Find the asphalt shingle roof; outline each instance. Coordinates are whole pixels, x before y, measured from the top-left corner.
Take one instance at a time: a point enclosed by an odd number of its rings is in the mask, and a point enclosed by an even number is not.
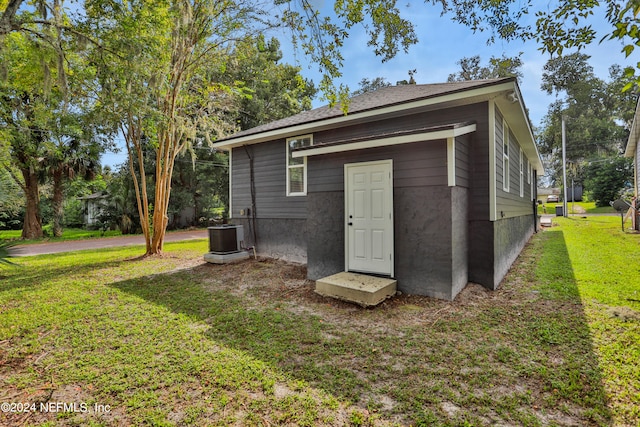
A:
[[[513,78],[504,78],[500,79],[478,80],[431,84],[390,86],[356,96],[350,99],[349,114],[355,114],[376,109],[435,97],[485,86],[490,86],[513,80]],[[218,141],[224,141],[265,132],[343,116],[344,114],[339,104],[332,107],[326,105],[321,107],[282,119],[239,132],[231,136]]]

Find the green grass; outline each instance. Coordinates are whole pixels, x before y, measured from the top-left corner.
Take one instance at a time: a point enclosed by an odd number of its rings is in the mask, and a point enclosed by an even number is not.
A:
[[[618,213],[611,206],[601,207],[596,207],[595,202],[586,202],[582,201],[580,202],[568,202],[567,207],[568,213],[577,215],[582,214],[605,214]],[[537,211],[539,215],[545,214],[555,214],[555,205],[562,205],[562,201],[557,203],[546,203],[544,209],[542,205],[538,205]]]
[[[77,240],[94,238],[120,236],[121,232],[118,230],[108,230],[104,232],[100,230],[90,230],[71,228],[65,228],[63,231],[63,235],[59,237],[53,237],[50,228],[50,227],[44,229],[48,231],[49,236],[41,239],[37,239],[21,240],[22,230],[0,230],[0,241],[4,240],[20,240],[19,243],[22,244],[39,243],[48,241],[53,242],[58,241]]]
[[[406,296],[398,297],[370,310],[316,296],[301,267],[270,261],[253,261],[220,266],[201,263],[207,241],[167,244],[164,257],[139,258],[142,248],[135,247],[21,258],[21,268],[0,268],[0,403],[52,401],[109,405],[109,413],[0,413],[0,425],[300,425],[307,426],[340,425],[489,426],[498,424],[525,426],[580,425],[637,426],[640,418],[640,270],[640,235],[621,232],[618,217],[557,218],[559,225],[535,235],[497,292],[472,285],[453,302]]]

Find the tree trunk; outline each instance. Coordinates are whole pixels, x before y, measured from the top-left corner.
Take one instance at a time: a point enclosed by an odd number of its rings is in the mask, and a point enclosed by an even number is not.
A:
[[[61,237],[63,233],[63,219],[64,215],[63,202],[63,175],[61,170],[57,169],[53,173],[53,197],[52,201],[53,213],[53,235],[56,237]]]
[[[23,224],[22,239],[35,239],[43,237],[43,233],[41,219],[39,209],[39,188],[37,175],[28,169],[22,169],[21,171],[24,178],[24,184],[23,188],[26,200],[24,222]]]

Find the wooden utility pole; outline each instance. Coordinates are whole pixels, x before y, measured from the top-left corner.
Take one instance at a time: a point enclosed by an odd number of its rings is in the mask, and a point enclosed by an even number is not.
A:
[[[566,217],[568,216],[567,205],[567,187],[566,164],[566,140],[565,121],[565,117],[563,114],[561,123],[562,125],[562,162],[563,184],[563,216]]]

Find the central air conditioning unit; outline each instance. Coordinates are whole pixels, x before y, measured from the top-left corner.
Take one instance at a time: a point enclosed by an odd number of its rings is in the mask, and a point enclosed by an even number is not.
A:
[[[241,225],[224,224],[219,226],[208,227],[209,237],[209,252],[216,254],[227,254],[240,252],[244,246],[244,237],[243,226]]]

